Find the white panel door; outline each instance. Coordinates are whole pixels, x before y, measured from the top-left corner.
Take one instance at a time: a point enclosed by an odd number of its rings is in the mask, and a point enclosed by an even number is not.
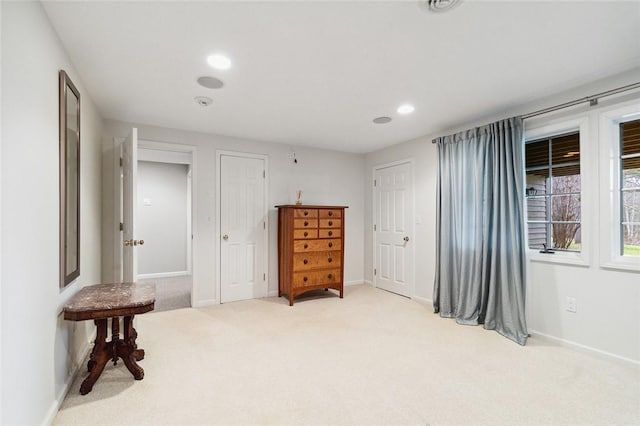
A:
[[[133,128],[132,131],[122,144],[122,156],[123,186],[122,190],[123,202],[123,242],[122,253],[123,263],[122,278],[124,282],[135,282],[137,278],[137,243],[135,229],[137,190],[137,184],[136,180],[137,172],[137,128]],[[135,246],[132,242],[136,242]]]
[[[376,169],[374,173],[374,269],[374,286],[408,297],[412,295],[413,284],[412,280],[413,274],[413,188],[411,168],[410,162],[397,165]]]
[[[221,303],[267,296],[266,268],[266,234],[265,177],[265,160],[260,158],[249,158],[223,154],[220,158],[220,188],[221,192],[220,205],[220,251]]]

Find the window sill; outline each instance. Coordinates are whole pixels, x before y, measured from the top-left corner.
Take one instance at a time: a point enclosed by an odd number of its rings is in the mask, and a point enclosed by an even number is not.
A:
[[[559,264],[588,267],[590,263],[585,258],[583,253],[556,252],[553,254],[546,254],[531,250],[527,254],[527,259],[533,262]]]
[[[640,259],[634,258],[629,258],[619,257],[614,259],[610,259],[606,261],[601,262],[600,267],[606,269],[619,270],[631,272],[640,272]]]

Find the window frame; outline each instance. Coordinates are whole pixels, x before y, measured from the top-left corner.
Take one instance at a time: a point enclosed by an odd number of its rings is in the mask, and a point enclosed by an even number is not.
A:
[[[640,100],[634,100],[602,111],[599,115],[600,172],[602,177],[600,184],[600,264],[601,268],[640,271],[640,257],[623,255],[620,249],[622,242],[621,211],[621,175],[620,152],[620,124],[625,122],[634,121],[640,118]]]
[[[523,197],[525,217],[525,234],[527,249],[527,257],[530,261],[567,264],[581,266],[589,266],[592,241],[591,234],[592,225],[591,220],[593,213],[591,206],[592,197],[588,189],[593,185],[597,185],[597,175],[586,171],[596,169],[591,166],[591,154],[588,149],[587,144],[590,139],[589,130],[589,114],[581,114],[576,116],[548,121],[539,124],[533,123],[525,123],[524,142],[554,137],[573,132],[578,132],[580,141],[580,174],[581,178],[580,193],[581,207],[580,224],[582,244],[580,252],[572,251],[554,251],[554,254],[540,253],[539,249],[529,248],[527,197]],[[524,184],[526,187],[526,156],[523,155],[523,164]],[[523,144],[523,153],[525,149]]]

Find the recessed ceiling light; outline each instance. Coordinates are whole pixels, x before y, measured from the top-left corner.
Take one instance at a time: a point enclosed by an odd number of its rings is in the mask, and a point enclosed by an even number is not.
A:
[[[223,55],[217,54],[213,54],[215,55],[210,55],[207,59],[208,64],[212,67],[219,70],[225,70],[231,68],[231,60],[227,57]]]
[[[206,88],[213,89],[218,89],[223,87],[224,83],[220,80],[216,78],[207,76],[202,76],[197,79],[198,84]]]
[[[373,123],[380,124],[384,124],[388,123],[393,120],[390,117],[382,116],[374,119],[373,118]]]
[[[404,104],[399,107],[398,106],[397,112],[400,114],[408,114],[412,113],[415,109],[412,105],[408,104]]]
[[[211,98],[203,96],[198,96],[194,98],[197,104],[203,107],[207,107],[212,104],[213,100]]]

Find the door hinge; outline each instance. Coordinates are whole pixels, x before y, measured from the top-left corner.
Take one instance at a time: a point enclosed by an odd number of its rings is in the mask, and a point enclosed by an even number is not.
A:
[[[124,158],[120,157],[119,162],[119,166],[122,167],[123,165],[123,159]]]
[[[378,186],[377,185],[377,180],[374,179],[374,187]]]
[[[267,171],[263,170],[263,178],[266,178],[266,172]]]
[[[263,229],[267,230],[266,229],[266,222],[263,222]]]
[[[375,223],[373,226],[373,230],[376,231],[377,231],[377,226]]]
[[[121,222],[119,224],[119,230],[122,231],[123,231],[124,224]]]
[[[263,273],[263,281],[266,281],[266,273]]]
[[[377,275],[377,269],[374,269],[374,275]]]

